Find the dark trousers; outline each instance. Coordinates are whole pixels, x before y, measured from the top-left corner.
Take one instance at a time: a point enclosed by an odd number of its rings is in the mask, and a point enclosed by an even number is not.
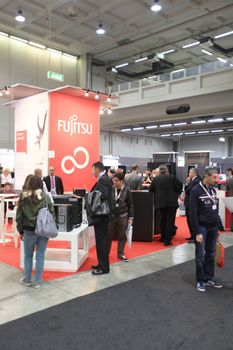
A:
[[[167,243],[171,242],[173,235],[174,237],[175,231],[175,221],[177,208],[173,207],[167,207],[165,208],[160,208],[160,218],[161,236],[161,240]]]
[[[100,269],[105,272],[109,272],[109,264],[108,251],[107,234],[107,230],[109,219],[107,216],[101,218],[100,222],[94,224],[96,246],[96,248],[98,263]]]
[[[189,230],[190,234],[190,235],[192,238],[193,239],[194,239],[194,235],[193,235],[191,226],[190,221],[190,210],[189,208],[185,208],[186,217]]]
[[[161,222],[160,209],[155,209],[154,212],[154,234],[160,233],[161,231]]]
[[[108,250],[109,254],[110,254],[112,242],[114,236],[117,236],[118,240],[118,252],[117,250],[118,257],[120,257],[125,254],[124,253],[124,249],[126,240],[126,232],[128,221],[128,215],[127,215],[123,217],[116,217],[112,219],[109,223],[108,228]]]
[[[196,250],[195,254],[196,268],[196,278],[197,282],[204,282],[213,279],[214,276],[215,264],[216,243],[218,234],[218,226],[211,228],[201,227],[200,232],[203,236],[203,243],[195,242]]]

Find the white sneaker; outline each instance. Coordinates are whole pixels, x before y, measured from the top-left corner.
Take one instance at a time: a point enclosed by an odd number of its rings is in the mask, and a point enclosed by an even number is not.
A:
[[[33,286],[35,289],[40,289],[41,287],[41,282],[35,282]]]

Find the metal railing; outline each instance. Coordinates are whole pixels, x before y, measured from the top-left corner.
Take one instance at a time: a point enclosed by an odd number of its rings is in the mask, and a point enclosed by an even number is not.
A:
[[[171,72],[160,75],[156,75],[146,78],[129,82],[125,82],[121,84],[110,86],[108,93],[115,94],[125,91],[136,89],[140,87],[151,86],[161,83],[167,82],[199,75],[207,73],[215,72],[233,67],[233,63],[227,62],[215,61],[217,62],[210,62],[195,66],[184,69],[175,70]]]

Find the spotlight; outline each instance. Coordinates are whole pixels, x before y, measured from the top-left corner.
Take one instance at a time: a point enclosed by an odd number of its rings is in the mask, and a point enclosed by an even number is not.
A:
[[[18,12],[15,18],[16,21],[21,22],[25,22],[25,16],[24,18],[22,10],[18,10]]]
[[[156,12],[160,11],[162,8],[163,7],[159,4],[159,0],[154,0],[154,3],[151,7],[151,11]]]
[[[111,102],[111,96],[110,93],[107,99],[108,102]]]
[[[112,114],[112,110],[109,108],[107,113],[110,115]]]
[[[11,94],[10,93],[7,87],[5,86],[4,90],[5,88],[5,94],[7,95]]]
[[[100,23],[97,29],[96,28],[96,32],[98,35],[102,35],[105,34],[106,31],[105,30],[103,27],[104,26]]]
[[[89,97],[89,91],[88,89],[85,93],[85,97]]]
[[[225,137],[219,137],[219,142],[225,142]]]
[[[95,99],[99,99],[100,95],[99,97],[99,92],[97,92],[96,96],[95,94]]]
[[[104,113],[104,109],[100,109],[100,115],[103,115]]]
[[[2,91],[0,91],[0,97],[4,96],[3,95]]]

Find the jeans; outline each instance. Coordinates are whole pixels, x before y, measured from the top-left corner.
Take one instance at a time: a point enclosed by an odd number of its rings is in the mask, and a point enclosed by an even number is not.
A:
[[[205,282],[213,279],[214,275],[215,263],[216,243],[218,235],[218,226],[212,228],[200,227],[200,232],[203,236],[203,242],[201,243],[195,241],[196,250],[195,254],[196,268],[196,278],[197,282]]]
[[[36,247],[36,259],[35,278],[35,282],[41,282],[41,276],[44,269],[44,257],[48,241],[48,238],[40,237],[35,235],[33,232],[24,230],[24,264],[25,270],[24,274],[26,280],[31,281],[31,277],[33,264],[33,255],[35,247]]]

